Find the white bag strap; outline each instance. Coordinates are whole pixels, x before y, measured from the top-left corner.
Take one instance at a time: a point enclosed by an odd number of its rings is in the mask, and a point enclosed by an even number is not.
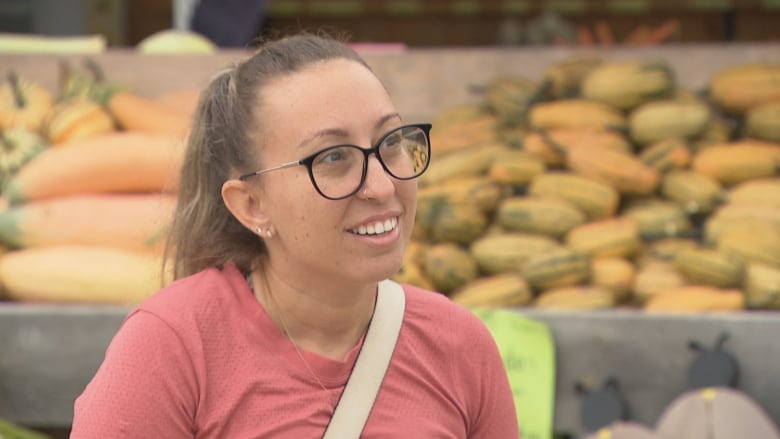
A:
[[[355,439],[359,438],[369,415],[391,359],[401,326],[405,309],[405,295],[402,286],[392,280],[385,280],[379,283],[375,309],[360,352],[329,424],[322,439]]]

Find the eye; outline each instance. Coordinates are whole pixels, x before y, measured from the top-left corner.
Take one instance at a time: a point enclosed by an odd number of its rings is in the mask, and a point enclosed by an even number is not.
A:
[[[331,163],[340,161],[344,160],[349,156],[349,152],[343,147],[332,147],[334,148],[329,148],[319,153],[316,157],[315,163]]]
[[[401,133],[397,131],[392,133],[383,140],[381,146],[382,149],[393,149],[398,147],[402,145],[403,139]]]

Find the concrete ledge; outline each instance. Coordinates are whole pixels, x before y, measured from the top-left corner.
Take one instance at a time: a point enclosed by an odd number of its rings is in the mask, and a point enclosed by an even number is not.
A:
[[[653,425],[662,411],[674,398],[686,390],[687,368],[694,355],[687,348],[688,340],[695,340],[710,346],[723,331],[731,334],[724,348],[737,357],[740,365],[739,388],[753,397],[776,422],[780,422],[780,382],[776,378],[776,365],[780,363],[780,346],[776,336],[780,331],[780,319],[776,313],[741,312],[728,314],[655,316],[632,310],[614,310],[579,312],[554,312],[517,308],[517,312],[548,324],[555,341],[557,361],[555,431],[581,435],[580,401],[573,385],[579,381],[598,387],[609,377],[617,378],[630,408],[633,420]],[[38,427],[69,427],[73,414],[73,401],[91,378],[102,360],[105,349],[129,309],[124,307],[39,305],[4,303],[0,307],[0,417],[20,424]]]

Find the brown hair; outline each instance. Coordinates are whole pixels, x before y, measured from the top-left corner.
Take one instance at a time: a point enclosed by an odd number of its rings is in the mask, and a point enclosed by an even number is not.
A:
[[[302,33],[265,43],[246,59],[217,74],[203,91],[192,124],[181,172],[178,201],[165,249],[165,260],[173,259],[173,278],[178,279],[210,267],[219,267],[232,260],[245,273],[266,250],[263,241],[239,222],[227,209],[221,196],[222,183],[239,173],[249,172],[261,164],[253,137],[263,129],[257,126],[257,112],[262,110],[259,92],[271,79],[296,72],[315,62],[342,58],[356,61],[368,67],[364,60],[341,39],[322,34]]]

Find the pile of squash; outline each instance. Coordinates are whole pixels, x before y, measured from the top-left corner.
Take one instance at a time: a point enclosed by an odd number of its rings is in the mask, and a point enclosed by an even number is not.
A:
[[[416,226],[404,265],[395,279],[443,292],[457,302],[470,306],[525,306],[552,309],[634,308],[655,312],[694,312],[780,308],[780,65],[765,63],[738,64],[714,73],[702,91],[693,91],[680,86],[671,67],[663,60],[610,61],[589,57],[567,59],[549,66],[542,78],[499,76],[483,87],[477,103],[448,108],[436,116],[432,133],[432,164],[420,181]]]
[[[542,78],[497,77],[482,88],[478,103],[449,108],[435,117],[432,135],[432,165],[419,181],[417,216],[413,237],[397,280],[439,291],[468,306],[528,306],[571,309],[630,307],[658,311],[780,309],[780,64],[741,64],[715,72],[702,92],[683,89],[664,60],[610,61],[584,57],[563,60],[549,66]],[[198,90],[176,90],[152,100],[104,80],[97,65],[88,61],[77,69],[63,64],[62,85],[56,93],[11,72],[0,86],[0,296],[10,300],[92,303],[135,303],[151,294],[168,280],[159,263],[174,200],[185,135]]]
[[[167,280],[161,270],[162,247],[175,201],[175,192],[186,132],[197,95],[196,90],[179,90],[155,99],[144,97],[103,79],[96,64],[88,62],[76,69],[64,63],[59,91],[50,90],[33,80],[18,77],[11,71],[0,87],[0,296],[11,300],[94,303],[134,303],[156,291]]]

